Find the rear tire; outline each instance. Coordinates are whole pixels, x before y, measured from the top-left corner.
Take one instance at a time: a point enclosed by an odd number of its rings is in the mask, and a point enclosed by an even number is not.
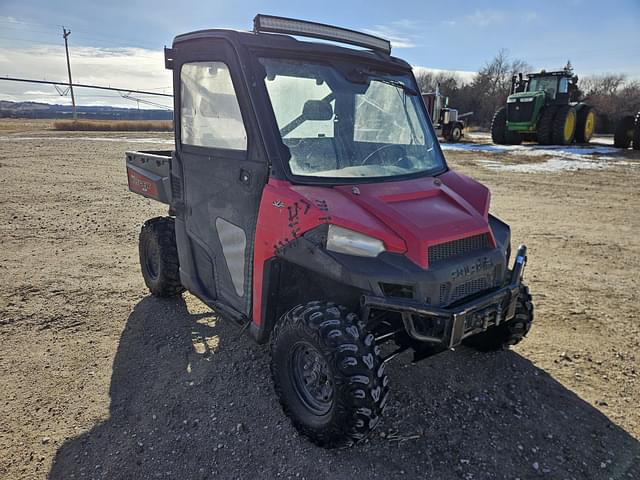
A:
[[[569,105],[564,105],[559,107],[553,121],[552,134],[553,144],[558,145],[570,145],[573,141],[575,137],[577,118],[577,116],[575,108]]]
[[[577,123],[575,137],[576,143],[589,143],[592,138],[595,127],[595,111],[592,106],[584,105],[583,106],[578,113]]]
[[[366,437],[379,421],[388,397],[388,379],[384,372],[384,366],[372,335],[365,333],[358,324],[358,317],[343,307],[330,302],[316,301],[294,307],[282,317],[274,329],[271,342],[271,372],[276,392],[285,413],[291,420],[296,429],[314,443],[325,448],[348,446]]]
[[[184,290],[179,278],[179,263],[175,235],[175,228],[174,219],[170,217],[156,217],[145,222],[139,236],[139,254],[142,273],[145,283],[152,294],[161,297],[169,297],[181,294]]]
[[[553,123],[557,110],[556,106],[551,105],[544,108],[541,114],[540,119],[538,123],[537,134],[537,140],[540,145],[548,145],[552,143],[552,135]]]
[[[527,286],[523,284],[521,287],[514,318],[507,322],[491,328],[486,331],[468,338],[464,340],[464,344],[477,350],[487,352],[487,351],[506,350],[511,346],[521,342],[530,330],[534,317],[534,309],[530,294]]]
[[[616,128],[614,135],[614,147],[619,148],[625,149],[629,147],[631,143],[633,135],[635,120],[634,116],[626,116],[621,119]]]
[[[492,120],[491,127],[491,134],[493,143],[498,144],[506,144],[507,121],[506,114],[506,107],[500,107],[495,113]]]

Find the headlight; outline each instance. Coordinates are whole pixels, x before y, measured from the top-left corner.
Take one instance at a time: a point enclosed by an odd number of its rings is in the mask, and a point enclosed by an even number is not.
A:
[[[326,249],[334,252],[366,257],[375,257],[386,249],[384,244],[381,240],[344,228],[330,224],[328,228],[328,232],[326,245]]]
[[[514,103],[516,102],[516,98],[509,97],[507,100],[507,103]]]
[[[523,97],[519,99],[521,103],[531,102],[535,99],[532,97]]]

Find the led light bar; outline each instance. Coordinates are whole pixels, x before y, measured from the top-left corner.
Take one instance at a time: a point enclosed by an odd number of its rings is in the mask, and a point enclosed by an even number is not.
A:
[[[258,14],[254,19],[254,32],[265,32],[289,34],[322,39],[350,44],[390,54],[391,50],[391,46],[390,41],[376,36],[362,33],[347,29],[324,24],[280,17]]]

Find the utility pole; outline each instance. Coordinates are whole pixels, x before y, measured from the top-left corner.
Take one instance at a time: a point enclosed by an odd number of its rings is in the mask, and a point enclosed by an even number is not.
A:
[[[74,120],[77,120],[77,113],[75,100],[73,88],[71,71],[70,64],[68,48],[68,43],[67,39],[71,32],[71,30],[67,31],[63,25],[63,37],[65,42],[65,46],[67,65],[69,81],[69,87],[72,101],[73,117]]]

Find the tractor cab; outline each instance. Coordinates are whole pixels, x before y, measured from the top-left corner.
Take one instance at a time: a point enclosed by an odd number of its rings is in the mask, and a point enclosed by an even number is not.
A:
[[[520,78],[516,79],[512,79],[512,93],[518,92],[518,87],[523,88],[522,92],[527,94],[532,97],[539,95],[539,92],[544,93],[545,103],[566,104],[574,101],[578,91],[577,84],[578,78],[571,70],[565,69],[565,70],[554,72],[545,72],[544,70],[539,73],[527,74],[528,79],[523,82]]]

